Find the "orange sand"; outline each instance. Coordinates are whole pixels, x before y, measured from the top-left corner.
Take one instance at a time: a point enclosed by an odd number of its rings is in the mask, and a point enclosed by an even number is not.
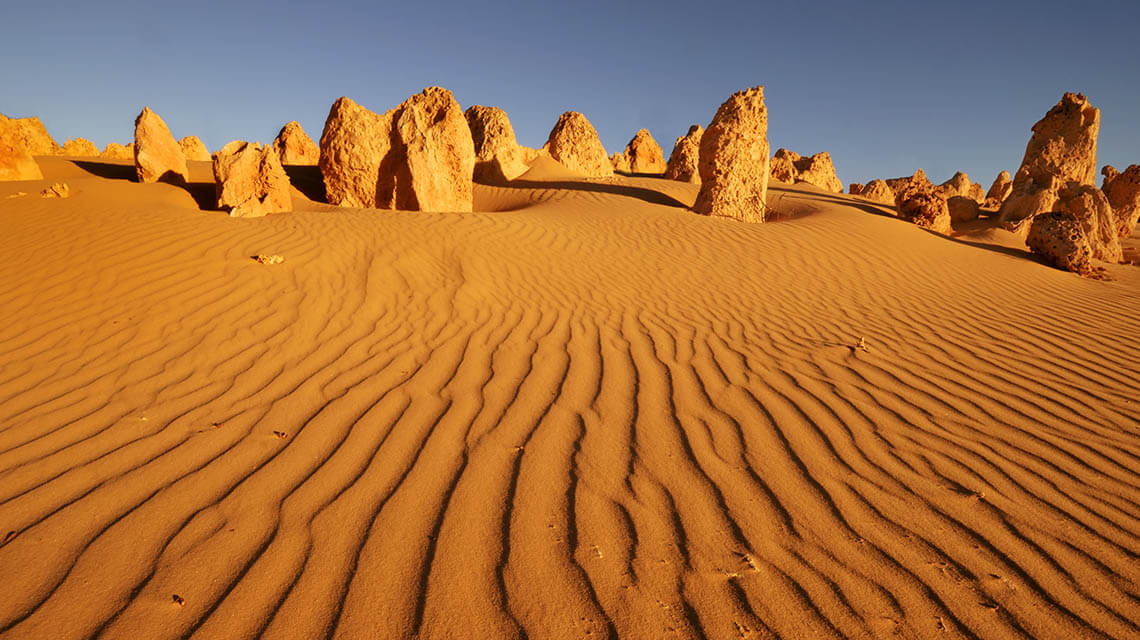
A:
[[[1111,265],[1109,282],[1082,279],[1032,260],[1017,238],[979,223],[951,240],[890,218],[885,209],[851,197],[773,183],[769,198],[792,219],[754,226],[690,214],[694,186],[644,177],[588,183],[543,164],[507,187],[476,186],[477,215],[335,209],[295,194],[296,213],[245,220],[199,209],[191,195],[170,185],[136,185],[129,165],[40,157],[44,182],[0,182],[0,539],[14,532],[0,548],[0,637],[6,638],[771,638],[1138,638],[1140,627],[1140,268]],[[61,179],[72,186],[67,200],[40,199],[39,189]],[[277,254],[284,264],[258,264],[250,256]],[[209,163],[191,163],[199,181],[209,176]]]

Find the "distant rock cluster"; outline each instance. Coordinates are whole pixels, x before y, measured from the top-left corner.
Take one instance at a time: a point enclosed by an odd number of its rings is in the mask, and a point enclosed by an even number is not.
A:
[[[805,157],[783,148],[777,150],[770,162],[770,170],[771,178],[780,182],[792,184],[799,182],[810,184],[834,193],[842,193],[843,189],[842,184],[838,178],[829,152],[822,152]]]
[[[623,151],[611,157],[611,162],[614,170],[629,173],[654,174],[663,174],[666,169],[666,161],[662,150],[647,129],[639,129]]]

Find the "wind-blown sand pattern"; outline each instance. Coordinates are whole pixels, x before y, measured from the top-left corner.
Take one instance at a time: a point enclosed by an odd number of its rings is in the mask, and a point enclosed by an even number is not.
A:
[[[45,183],[66,179],[73,194],[67,201],[36,198],[39,183],[0,183],[0,534],[0,638],[1130,638],[1140,629],[1140,269],[1110,265],[1111,282],[1083,279],[1033,261],[1013,235],[993,230],[952,239],[923,231],[870,202],[801,186],[770,185],[769,202],[797,219],[756,226],[691,214],[696,185],[646,177],[590,182],[532,171],[506,187],[475,185],[475,215],[337,209],[294,195],[295,213],[249,220],[199,210],[190,194],[172,185],[130,183],[131,166],[84,164],[40,157]],[[208,179],[209,164],[191,162],[191,181]],[[254,255],[283,255],[281,264],[258,264]]]

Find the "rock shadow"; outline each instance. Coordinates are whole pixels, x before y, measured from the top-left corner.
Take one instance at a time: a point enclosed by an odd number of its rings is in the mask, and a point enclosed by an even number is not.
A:
[[[312,202],[327,203],[327,195],[322,174],[318,165],[295,165],[287,164],[283,167],[293,187],[299,191]]]
[[[194,200],[199,209],[209,211],[218,210],[216,200],[216,190],[213,182],[188,182],[180,175],[171,171],[160,177],[158,182],[172,185],[186,190]],[[116,180],[138,181],[136,169],[133,164],[129,165],[75,160],[73,163],[79,168],[97,177]]]
[[[670,196],[655,190],[640,187],[601,182],[571,181],[541,181],[513,180],[497,186],[522,189],[559,189],[610,194],[638,199],[653,204],[673,207],[688,208],[685,204]]]

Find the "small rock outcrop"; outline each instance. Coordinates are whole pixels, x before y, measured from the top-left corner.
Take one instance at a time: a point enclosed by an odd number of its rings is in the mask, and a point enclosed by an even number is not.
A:
[[[693,124],[685,135],[677,138],[674,148],[667,163],[664,178],[685,182],[700,183],[699,165],[700,145],[704,130],[699,124]]]
[[[628,156],[624,153],[616,153],[616,152],[610,156],[610,162],[612,167],[615,172],[631,173],[632,171],[630,160]]]
[[[34,158],[23,148],[14,144],[6,136],[6,123],[0,121],[0,181],[42,180],[43,176]]]
[[[1122,238],[1130,236],[1136,229],[1140,215],[1140,165],[1134,164],[1122,172],[1105,173],[1105,181],[1102,189],[1112,209],[1118,234]]]
[[[763,222],[769,213],[766,201],[769,173],[769,146],[767,138],[767,113],[762,85],[732,95],[719,108],[701,140],[699,160],[701,187],[693,207],[694,211],[701,214],[727,217],[748,222]]]
[[[37,117],[13,118],[0,114],[0,126],[4,127],[6,138],[10,145],[21,148],[31,156],[57,155],[61,148],[52,138],[42,123]]]
[[[319,148],[297,121],[291,121],[282,128],[272,144],[273,148],[277,154],[282,165],[317,165],[319,161]]]
[[[63,182],[57,182],[59,183],[54,183],[49,187],[42,190],[40,194],[42,198],[55,198],[64,199],[70,197],[70,188],[68,184]]]
[[[212,156],[213,170],[218,208],[229,211],[232,217],[259,217],[264,215],[292,210],[292,203],[289,179],[272,147],[241,141],[232,141]]]
[[[1091,105],[1085,96],[1067,92],[1058,104],[1033,126],[1033,131],[1020,167],[1014,177],[1010,194],[1000,207],[999,216],[1003,222],[1023,220],[1039,213],[1052,211],[1060,190],[1067,187],[1070,182],[1093,185],[1096,173],[1096,149],[1101,111]]]
[[[571,111],[562,114],[550,133],[546,147],[551,157],[567,168],[593,178],[609,177],[613,175],[613,166],[600,140],[596,131],[583,114]]]
[[[1084,276],[1094,275],[1097,271],[1092,264],[1092,251],[1081,224],[1069,213],[1055,211],[1042,213],[1033,217],[1030,223],[1026,240],[1027,246],[1034,252],[1056,267],[1074,272]]]
[[[334,103],[326,122],[320,145],[320,165],[329,202],[336,205],[417,211],[471,211],[475,153],[470,129],[461,109],[448,90],[431,86],[385,114],[375,114],[343,96]]]
[[[950,196],[946,201],[950,216],[952,222],[965,222],[977,219],[979,214],[979,202],[970,197],[960,196]]]
[[[184,156],[187,161],[211,161],[211,155],[202,141],[196,136],[186,136],[178,141],[179,145],[182,150]]]
[[[850,183],[848,187],[848,195],[860,195],[862,192],[865,186],[863,183]]]
[[[821,152],[814,155],[805,157],[781,147],[774,155],[770,163],[770,178],[787,183],[804,182],[834,193],[842,193],[843,187],[837,176],[829,152]]]
[[[629,167],[626,171],[634,173],[655,174],[663,174],[667,167],[663,151],[647,129],[642,129],[637,131],[635,135],[627,145],[623,153],[618,155],[623,156]]]
[[[950,210],[946,199],[931,187],[917,182],[897,193],[895,200],[898,217],[919,226],[945,235],[952,231]]]
[[[120,160],[133,160],[133,145],[124,145],[112,142],[107,144],[103,150],[98,156],[103,159]]]
[[[865,199],[882,204],[893,205],[895,198],[895,194],[885,180],[879,179],[875,179],[865,185],[858,195]]]
[[[505,111],[501,108],[477,105],[473,105],[464,112],[471,133],[475,154],[474,181],[494,184],[515,179],[528,170],[528,153],[518,144],[513,127]]]
[[[965,172],[958,171],[948,180],[937,187],[940,192],[945,198],[960,197],[968,198],[979,204],[984,199],[985,194],[981,185],[970,180],[969,176]]]
[[[988,191],[986,192],[982,207],[988,210],[996,211],[1009,195],[1012,189],[1012,180],[1008,171],[1002,170],[995,178]]]
[[[148,107],[145,107],[135,121],[134,157],[138,179],[142,183],[165,182],[184,185],[188,179],[188,171],[185,158],[181,148],[162,119]]]
[[[913,175],[903,177],[883,180],[890,189],[896,197],[900,192],[913,186],[918,186],[933,189],[933,185],[927,177],[923,169],[919,167]]]
[[[1092,252],[1092,257],[1099,260],[1116,263],[1121,261],[1123,256],[1114,213],[1105,194],[1094,186],[1073,181],[1059,191],[1054,210],[1069,213],[1080,223]]]
[[[78,157],[98,157],[100,153],[97,147],[90,140],[80,137],[78,138],[68,139],[59,151],[59,155]]]

